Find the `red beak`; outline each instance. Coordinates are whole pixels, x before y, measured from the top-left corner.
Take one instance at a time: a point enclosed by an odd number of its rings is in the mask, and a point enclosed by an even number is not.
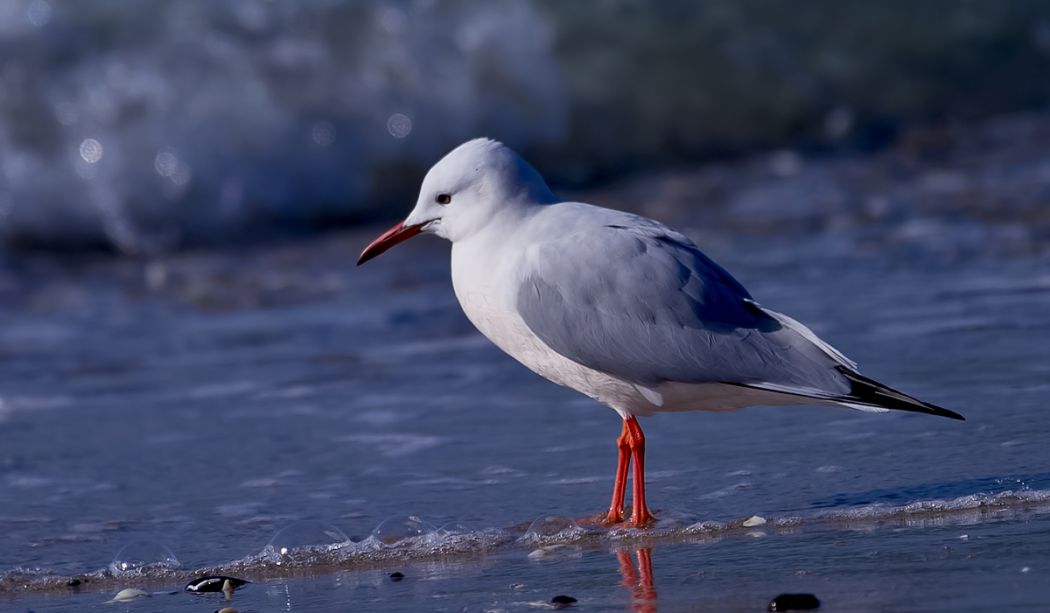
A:
[[[400,222],[382,234],[369,244],[361,253],[357,261],[358,266],[380,255],[397,244],[417,235],[422,232],[422,225],[405,226],[403,222]]]

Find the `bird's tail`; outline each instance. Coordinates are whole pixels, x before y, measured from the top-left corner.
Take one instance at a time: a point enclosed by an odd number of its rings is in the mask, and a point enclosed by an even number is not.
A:
[[[838,393],[801,386],[776,384],[768,382],[734,383],[736,385],[828,403],[832,403],[868,412],[885,412],[891,410],[899,410],[929,414],[960,420],[966,420],[963,416],[950,410],[917,399],[862,375],[846,365],[840,365],[835,367],[851,386],[847,393]]]
[[[966,420],[963,416],[955,412],[920,400],[896,390],[843,366],[839,366],[837,370],[849,381],[851,388],[847,394],[831,398],[835,402],[860,409],[891,409],[922,413],[940,416],[958,420]]]

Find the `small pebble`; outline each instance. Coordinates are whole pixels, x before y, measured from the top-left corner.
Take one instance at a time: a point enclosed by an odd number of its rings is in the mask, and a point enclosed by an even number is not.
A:
[[[227,583],[229,583],[230,588],[236,589],[250,583],[246,580],[225,576],[204,576],[191,581],[183,588],[187,591],[198,593],[222,592]]]
[[[562,609],[570,607],[577,603],[577,599],[573,597],[565,595],[557,595],[551,599],[551,603],[553,604],[556,609]]]
[[[404,574],[400,572],[394,572],[389,575],[390,580],[395,582],[399,582],[405,578]]]
[[[742,525],[745,527],[751,527],[760,526],[766,524],[767,520],[760,516],[754,515],[744,521]]]
[[[799,610],[813,610],[820,607],[820,602],[815,595],[806,593],[799,593],[797,594],[780,594],[770,601],[768,605],[767,610],[771,612],[775,612]]]
[[[112,600],[116,602],[124,602],[134,600],[138,598],[150,596],[150,593],[138,588],[126,588],[117,593]]]

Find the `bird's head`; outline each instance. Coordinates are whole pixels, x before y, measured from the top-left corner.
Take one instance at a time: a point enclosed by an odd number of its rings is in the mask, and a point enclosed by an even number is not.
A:
[[[474,139],[455,148],[430,169],[423,180],[415,208],[405,219],[384,233],[367,246],[358,258],[358,266],[379,255],[395,245],[423,232],[432,233],[454,242],[467,238],[497,219],[511,220],[514,213],[533,205],[548,204],[556,200],[539,173],[511,149],[496,141],[488,139]]]

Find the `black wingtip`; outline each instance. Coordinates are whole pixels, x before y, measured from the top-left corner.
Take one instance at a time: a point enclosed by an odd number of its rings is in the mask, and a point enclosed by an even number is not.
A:
[[[845,367],[837,368],[851,382],[851,388],[848,399],[855,402],[884,408],[935,415],[961,421],[966,421],[965,417],[960,414],[945,408],[922,401],[896,390]]]
[[[962,415],[948,409],[927,403],[923,403],[923,406],[931,410],[929,414],[940,416],[960,421],[966,421],[966,418]]]

